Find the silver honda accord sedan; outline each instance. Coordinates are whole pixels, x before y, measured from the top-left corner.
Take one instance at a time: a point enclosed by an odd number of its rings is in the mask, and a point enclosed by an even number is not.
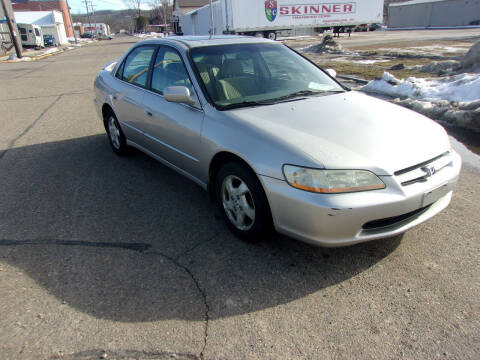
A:
[[[95,80],[95,104],[114,152],[122,156],[131,147],[137,148],[194,181],[210,193],[230,229],[238,236],[249,241],[259,241],[273,229],[294,238],[322,246],[342,246],[400,234],[430,218],[448,206],[460,171],[461,159],[452,149],[447,135],[442,127],[429,119],[412,111],[349,89],[337,82],[329,71],[325,71],[282,44],[259,38],[232,36],[212,37],[175,37],[138,42],[129,49],[120,60],[105,67]]]

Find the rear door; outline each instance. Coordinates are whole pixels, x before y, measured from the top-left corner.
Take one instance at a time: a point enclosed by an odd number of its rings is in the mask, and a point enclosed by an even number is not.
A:
[[[115,75],[117,79],[115,87],[112,96],[112,101],[115,113],[121,126],[123,131],[128,139],[140,145],[145,146],[145,140],[141,130],[143,118],[145,113],[143,107],[143,100],[145,89],[148,85],[149,72],[150,64],[157,47],[156,45],[144,45],[134,48],[120,65]]]

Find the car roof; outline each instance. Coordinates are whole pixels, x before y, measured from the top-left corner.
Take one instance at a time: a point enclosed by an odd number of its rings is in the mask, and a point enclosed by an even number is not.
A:
[[[173,44],[180,44],[188,48],[223,45],[242,44],[265,43],[275,43],[274,41],[262,38],[256,37],[247,36],[229,35],[220,35],[212,37],[206,36],[173,36],[165,38],[145,40],[140,43],[153,43],[164,44],[168,43]]]

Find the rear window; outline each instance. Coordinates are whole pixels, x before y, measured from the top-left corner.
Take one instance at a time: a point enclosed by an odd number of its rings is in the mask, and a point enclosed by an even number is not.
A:
[[[124,63],[123,70],[122,79],[130,83],[144,87],[147,85],[148,72],[151,60],[156,48],[155,46],[140,46],[131,52],[127,57]]]

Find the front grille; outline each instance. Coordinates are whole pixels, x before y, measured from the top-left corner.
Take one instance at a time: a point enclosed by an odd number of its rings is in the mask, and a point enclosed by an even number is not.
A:
[[[397,171],[394,174],[402,186],[407,186],[415,183],[422,182],[426,182],[430,176],[433,176],[441,170],[447,166],[453,164],[449,152],[445,152],[445,153],[423,162]],[[429,172],[429,169],[433,169],[433,172]]]
[[[428,205],[428,206],[412,211],[408,213],[392,217],[381,219],[370,221],[364,224],[362,228],[366,230],[373,229],[381,228],[393,225],[402,221],[410,218],[420,214],[427,210],[432,204]]]

